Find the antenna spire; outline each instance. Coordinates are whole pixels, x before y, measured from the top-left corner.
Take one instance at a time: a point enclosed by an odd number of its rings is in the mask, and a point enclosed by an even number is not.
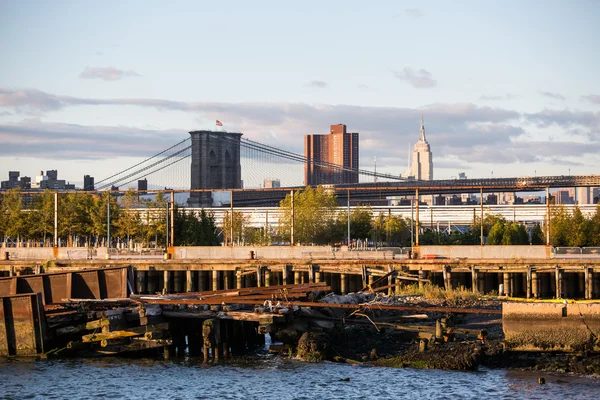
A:
[[[425,136],[424,119],[423,114],[422,112],[421,118],[421,122],[420,137],[420,141],[426,141]]]

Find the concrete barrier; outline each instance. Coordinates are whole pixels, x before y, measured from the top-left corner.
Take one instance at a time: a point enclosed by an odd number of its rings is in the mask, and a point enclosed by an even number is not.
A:
[[[258,260],[297,259],[394,259],[394,252],[390,250],[386,251],[348,251],[338,250],[328,246],[269,246],[245,247],[201,246],[199,247],[176,247],[174,253],[173,258],[178,260],[189,259],[193,259],[222,260],[226,259],[245,260],[254,259]]]
[[[506,246],[500,245],[487,245],[483,246],[477,245],[458,245],[456,246],[421,246],[413,248],[413,251],[418,253],[420,258],[426,255],[434,255],[438,258],[472,258],[487,259],[516,258],[529,259],[550,258],[552,248],[548,246],[516,245],[510,245]]]
[[[10,260],[46,260],[54,258],[53,251],[53,247],[38,247],[32,248],[24,247],[16,248],[8,247],[6,248],[2,248],[3,252],[7,252]]]
[[[600,303],[581,304],[575,303],[568,304],[560,303],[504,303],[502,309],[502,321],[507,349],[522,351],[565,351],[600,350],[600,343],[598,339],[600,332]]]

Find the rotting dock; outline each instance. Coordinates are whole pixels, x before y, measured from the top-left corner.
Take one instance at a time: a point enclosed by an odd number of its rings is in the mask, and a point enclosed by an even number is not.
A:
[[[451,314],[484,314],[501,316],[500,308],[428,306],[370,303],[347,304],[325,303],[318,300],[326,293],[373,292],[393,292],[398,285],[431,283],[450,289],[462,286],[483,293],[490,292],[502,284],[506,293],[530,298],[570,296],[591,299],[599,295],[600,266],[596,260],[528,259],[396,259],[392,257],[361,259],[259,259],[250,256],[245,260],[146,260],[124,259],[100,260],[8,260],[0,263],[8,276],[0,278],[1,311],[0,316],[0,355],[59,354],[99,355],[128,353],[203,356],[205,360],[240,354],[263,342],[266,333],[283,343],[273,347],[273,351],[285,351],[299,342],[298,333],[333,324],[388,324],[368,312],[392,312],[397,319],[419,314],[441,316]],[[578,343],[547,334],[532,324],[526,304],[512,314],[504,309],[505,333],[513,350],[544,350],[574,351],[582,348],[597,351],[599,346],[592,338],[599,337],[597,303],[583,316],[567,310],[568,319],[563,319],[564,311],[548,314],[543,323],[552,325],[558,317],[563,328],[572,330],[569,338],[577,337]],[[478,336],[482,333],[444,325],[439,320],[426,325],[396,321],[390,326],[412,334],[411,340],[418,340],[425,350],[431,341],[449,341],[457,332]],[[581,333],[592,326],[591,334]],[[327,309],[326,314],[314,310]]]

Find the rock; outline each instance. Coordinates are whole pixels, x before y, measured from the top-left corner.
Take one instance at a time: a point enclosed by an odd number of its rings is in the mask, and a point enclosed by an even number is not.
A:
[[[297,357],[301,360],[309,362],[320,362],[326,359],[329,351],[329,337],[325,334],[321,332],[305,332],[300,338],[298,342]]]

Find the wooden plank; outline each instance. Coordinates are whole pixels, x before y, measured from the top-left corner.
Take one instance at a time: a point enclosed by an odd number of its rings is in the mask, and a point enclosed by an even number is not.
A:
[[[81,336],[84,343],[91,342],[96,342],[104,340],[116,339],[121,338],[144,335],[147,332],[162,330],[168,330],[170,324],[166,323],[159,324],[130,328],[118,331],[110,332],[105,332]]]

